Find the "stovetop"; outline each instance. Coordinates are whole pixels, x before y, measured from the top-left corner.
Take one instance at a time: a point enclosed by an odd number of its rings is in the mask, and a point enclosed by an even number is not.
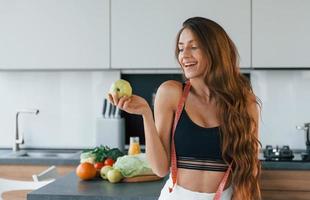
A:
[[[266,145],[266,147],[265,147],[260,155],[260,160],[267,161],[287,162],[310,162],[310,158],[309,153],[306,152],[306,150],[292,150],[288,145],[280,146],[276,146]]]

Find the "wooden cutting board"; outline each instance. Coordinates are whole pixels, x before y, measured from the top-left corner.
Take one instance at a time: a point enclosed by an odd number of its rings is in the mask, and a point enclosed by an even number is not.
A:
[[[137,176],[128,178],[124,178],[122,181],[122,182],[131,183],[140,182],[144,182],[155,181],[160,180],[163,178],[155,175],[144,175],[142,176]]]

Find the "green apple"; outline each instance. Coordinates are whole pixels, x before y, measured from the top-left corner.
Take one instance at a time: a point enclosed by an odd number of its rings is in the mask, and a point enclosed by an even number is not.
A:
[[[110,90],[109,92],[112,93],[116,93],[118,97],[118,98],[122,98],[120,97],[126,96],[130,97],[132,94],[132,88],[129,82],[125,80],[121,79],[120,79],[116,81],[111,85]]]
[[[109,181],[109,182],[114,183],[120,182],[123,178],[123,176],[119,170],[117,169],[112,169],[107,172],[107,177]]]
[[[110,166],[105,166],[103,167],[102,167],[100,171],[100,175],[103,179],[107,179],[107,175],[108,171],[112,170],[114,168]]]

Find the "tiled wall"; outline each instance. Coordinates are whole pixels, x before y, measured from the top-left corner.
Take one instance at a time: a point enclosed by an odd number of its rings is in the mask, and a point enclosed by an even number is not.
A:
[[[75,71],[40,72],[31,71],[27,72],[0,72],[0,147],[11,147],[14,135],[15,127],[15,113],[18,108],[36,108],[40,109],[39,115],[23,115],[21,118],[21,129],[25,134],[25,141],[26,147],[80,148],[91,147],[95,144],[95,136],[96,118],[101,116],[102,101],[109,88],[112,81],[120,77],[119,71]],[[308,87],[310,86],[310,71],[297,70],[295,71],[270,70],[266,71],[260,70],[251,72],[252,83],[255,93],[263,101],[262,120],[260,130],[260,137],[262,144],[281,145],[287,144],[294,148],[305,148],[305,143],[303,131],[297,131],[295,127],[306,122],[310,122],[310,91]]]
[[[112,81],[120,78],[120,73],[116,71],[106,72],[99,71],[95,72],[82,71],[70,72],[65,71],[59,72],[35,72],[0,72],[0,137],[0,147],[11,147],[13,143],[13,139],[15,132],[15,114],[17,109],[24,108],[37,108],[41,111],[37,116],[28,114],[25,114],[20,117],[21,126],[20,130],[24,132],[25,142],[24,147],[42,147],[65,148],[81,148],[93,146],[95,142],[95,130],[96,118],[100,117],[102,106],[102,101],[107,93]]]

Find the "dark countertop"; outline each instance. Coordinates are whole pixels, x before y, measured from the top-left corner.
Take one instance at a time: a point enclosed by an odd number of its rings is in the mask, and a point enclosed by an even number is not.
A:
[[[294,152],[294,157],[292,161],[266,161],[262,153],[260,153],[259,158],[261,161],[263,170],[310,170],[310,162],[308,161],[309,162],[302,161],[301,152],[303,151],[297,150],[295,151]]]
[[[161,189],[165,183],[165,179],[159,181],[138,183],[121,183],[113,184],[98,178],[94,180],[88,181],[83,181],[78,178],[75,174],[75,172],[73,172],[68,175],[60,178],[53,182],[39,189],[29,193],[27,197],[28,200],[37,200],[41,199],[56,200],[64,200],[62,199],[71,200],[99,200],[103,199],[118,200],[135,200],[139,199],[144,200],[149,200],[158,199]],[[310,170],[310,162],[302,162],[297,157],[292,161],[266,161],[261,158],[262,168],[264,170]]]
[[[165,179],[160,180],[151,182],[129,183],[119,183],[113,184],[99,178],[89,181],[83,181],[78,178],[75,174],[75,172],[73,172],[68,175],[60,178],[53,182],[39,189],[32,192],[28,193],[27,200],[40,200],[44,199],[53,200],[51,199],[60,200],[116,200],[157,200],[159,196],[161,190],[165,182]]]
[[[265,170],[310,170],[310,162],[294,161],[262,161],[262,169]]]
[[[27,198],[29,200],[39,200],[43,199],[54,200],[101,200],[101,199],[110,200],[157,200],[167,177],[159,181],[138,183],[121,183],[113,184],[98,178],[94,180],[88,181],[83,181],[78,178],[75,174],[75,172],[73,172],[68,175],[60,178],[53,182],[39,189],[32,192],[28,193]],[[310,170],[310,162],[277,162],[279,161],[272,162],[262,161],[262,168],[266,170]]]

